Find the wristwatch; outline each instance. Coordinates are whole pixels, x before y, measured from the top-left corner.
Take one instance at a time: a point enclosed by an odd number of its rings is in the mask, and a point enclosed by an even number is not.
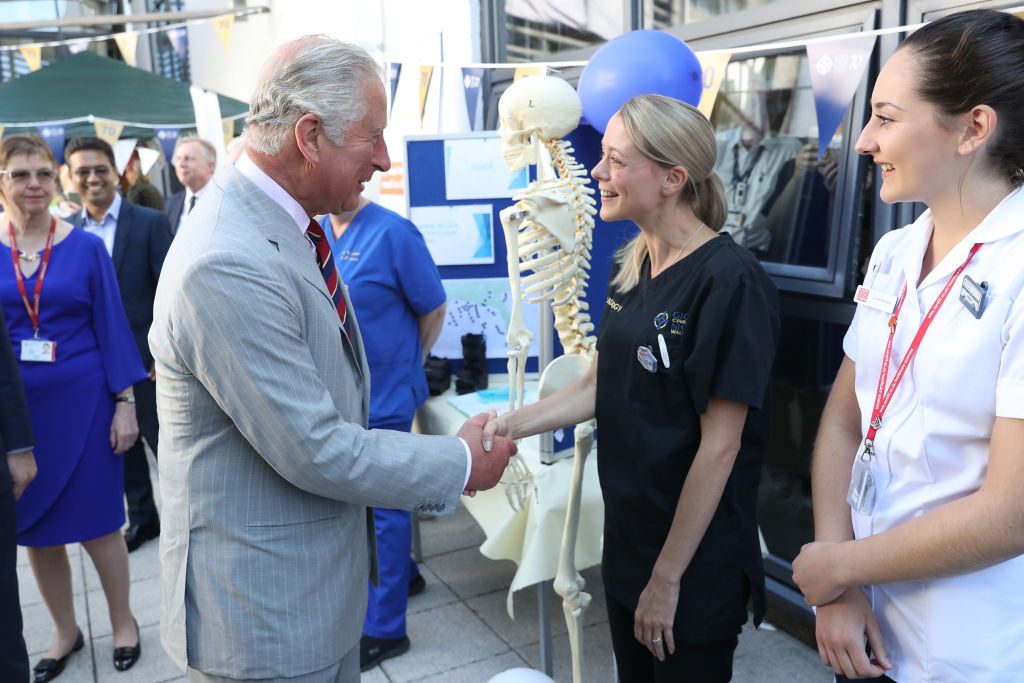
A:
[[[133,395],[120,395],[115,397],[115,402],[122,403],[135,404],[136,402],[135,396]]]

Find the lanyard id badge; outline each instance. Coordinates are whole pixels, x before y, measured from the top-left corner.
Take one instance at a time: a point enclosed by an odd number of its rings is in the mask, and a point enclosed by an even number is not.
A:
[[[56,342],[42,339],[26,339],[21,341],[21,349],[20,360],[28,362],[55,362],[56,358],[55,354]]]
[[[906,355],[897,368],[891,383],[887,384],[893,343],[899,315],[907,294],[907,286],[905,282],[895,309],[889,321],[889,334],[883,355],[872,413],[862,449],[854,461],[847,498],[852,510],[863,515],[873,515],[878,496],[877,481],[872,471],[875,438],[882,425],[882,419],[905,373],[918,350],[925,334],[947,298],[954,284],[981,247],[981,243],[975,243],[962,265],[954,272],[924,317],[911,343]]]
[[[19,262],[19,252],[12,224],[9,221],[8,227],[15,278],[21,298],[33,327],[34,334],[32,339],[23,340],[21,344],[20,360],[28,362],[54,362],[56,345],[54,341],[41,339],[39,334],[40,324],[40,308],[41,294],[51,255],[56,229],[56,218],[51,218],[50,228],[41,263],[39,267],[32,301],[30,302]]]
[[[851,476],[851,481],[846,500],[853,510],[864,515],[871,515],[875,507],[877,496],[877,489],[876,480],[871,470],[872,453],[869,446],[865,445],[863,449],[855,460]]]

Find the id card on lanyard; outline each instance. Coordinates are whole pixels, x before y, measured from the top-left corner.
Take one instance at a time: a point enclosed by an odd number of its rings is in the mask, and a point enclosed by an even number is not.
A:
[[[33,338],[21,341],[20,360],[27,362],[55,362],[56,341],[40,338],[40,307],[41,293],[50,257],[56,230],[56,219],[52,218],[42,261],[39,267],[32,301],[30,303],[19,261],[19,252],[12,224],[9,222],[8,226],[15,277],[18,289],[34,330]]]
[[[905,283],[889,322],[890,331],[883,355],[872,413],[862,449],[854,461],[847,500],[852,509],[862,515],[873,515],[878,495],[877,484],[872,468],[874,457],[874,440],[882,424],[882,420],[899,384],[918,350],[922,340],[934,319],[947,298],[954,284],[981,247],[981,243],[975,243],[961,266],[954,272],[924,317],[906,355],[896,370],[891,383],[887,385],[889,365],[898,318],[907,294],[907,283]]]

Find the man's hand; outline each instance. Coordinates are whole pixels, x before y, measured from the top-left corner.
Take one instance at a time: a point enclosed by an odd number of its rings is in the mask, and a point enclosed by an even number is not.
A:
[[[816,640],[821,661],[837,673],[852,679],[880,677],[892,668],[885,648],[877,621],[863,592],[857,587],[847,589],[836,601],[818,607],[816,614]],[[872,654],[870,659],[865,648],[865,639]]]
[[[119,402],[115,406],[115,411],[110,430],[110,443],[113,450],[117,455],[123,453],[135,443],[139,436],[139,431],[134,404]]]
[[[37,472],[37,467],[32,450],[11,454],[7,456],[8,466],[12,480],[15,500],[18,500],[26,488],[36,476]]]
[[[838,543],[813,542],[803,546],[800,553],[793,562],[793,579],[804,595],[806,602],[811,605],[823,605],[832,601],[839,597],[847,587],[838,580],[839,567],[836,561],[836,550]]]
[[[460,429],[457,435],[466,441],[470,448],[472,457],[472,466],[467,488],[470,492],[489,489],[496,485],[505,471],[509,458],[517,452],[517,447],[512,441],[502,436],[494,437],[489,452],[483,449],[483,429],[492,415],[488,413],[481,413],[468,420]]]

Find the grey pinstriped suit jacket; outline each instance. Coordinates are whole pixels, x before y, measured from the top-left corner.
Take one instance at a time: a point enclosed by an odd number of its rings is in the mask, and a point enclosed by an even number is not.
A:
[[[159,469],[163,504],[161,541],[161,638],[174,662],[210,674],[244,679],[289,677],[317,671],[337,662],[358,642],[366,603],[369,570],[366,506],[453,511],[464,482],[467,455],[459,439],[366,430],[370,381],[356,321],[351,321],[351,341],[345,337],[308,243],[286,212],[232,167],[222,169],[167,255],[157,293],[150,344],[156,363],[161,446]]]

